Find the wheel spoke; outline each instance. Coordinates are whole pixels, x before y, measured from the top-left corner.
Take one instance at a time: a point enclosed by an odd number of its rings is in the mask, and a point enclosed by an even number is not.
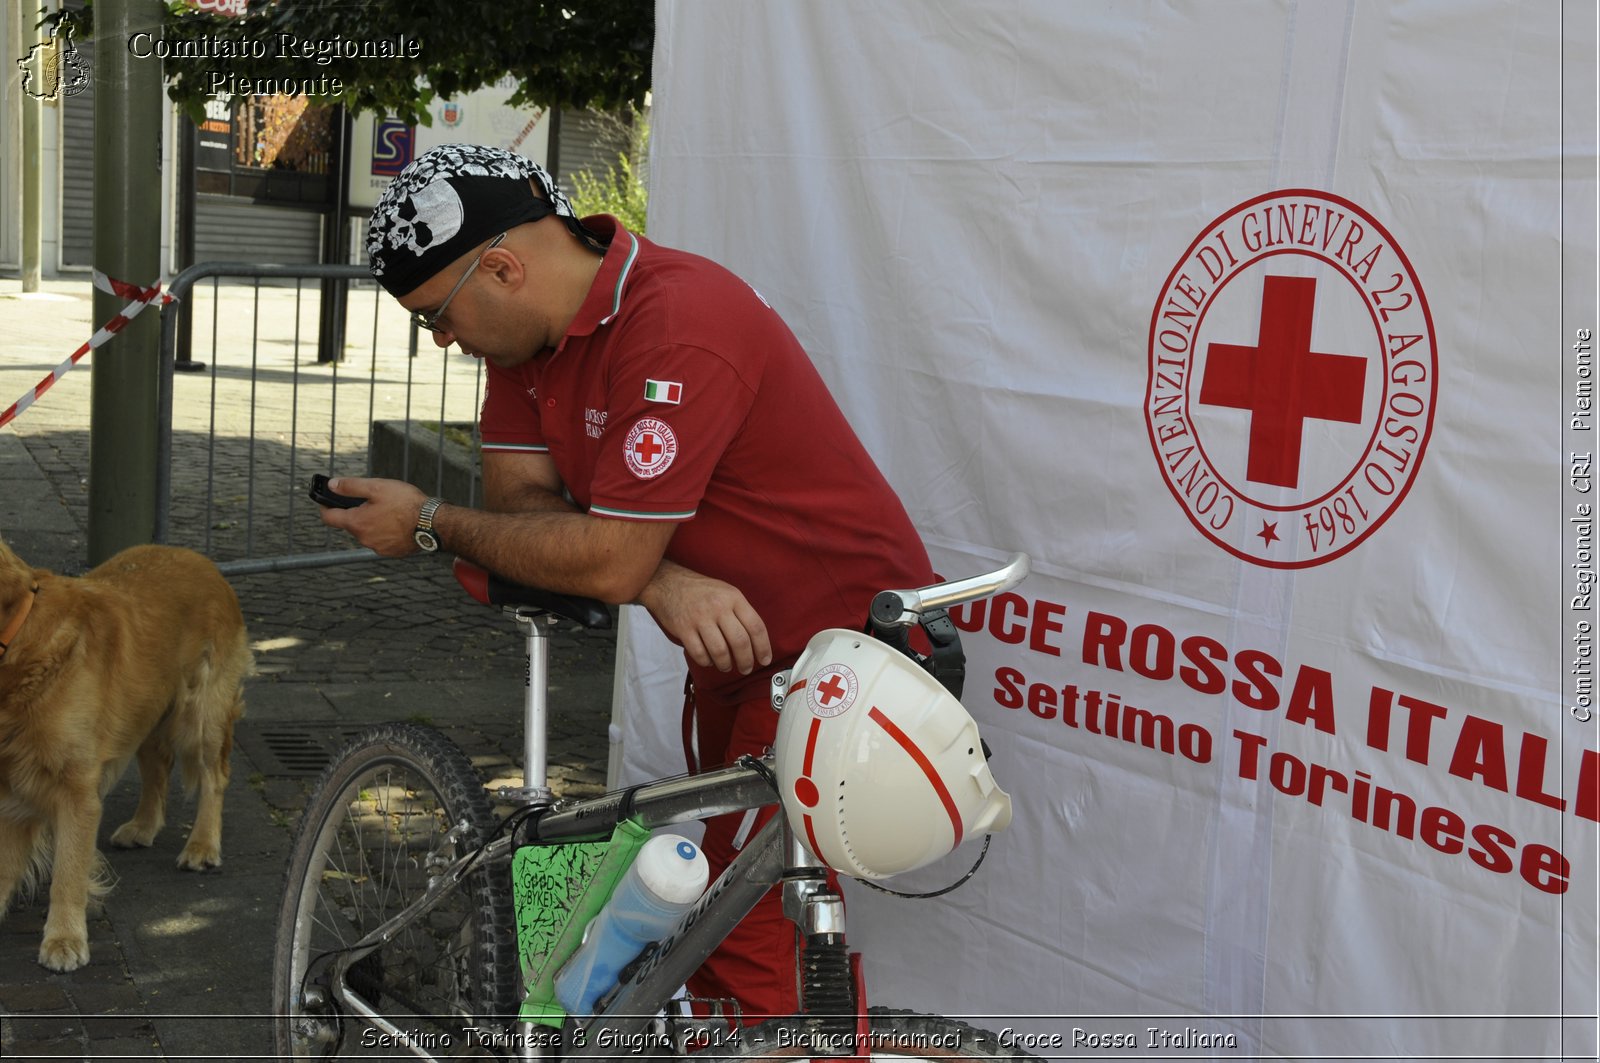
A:
[[[387,725],[357,739],[327,771],[308,804],[296,838],[280,920],[274,991],[279,1049],[297,1059],[330,1049],[338,1019],[332,1010],[305,1007],[302,987],[308,967],[326,954],[346,948],[425,894],[432,856],[451,857],[445,839],[457,821],[469,824],[462,852],[487,837],[495,825],[482,785],[469,761],[437,733],[415,725]],[[394,931],[390,939],[347,969],[347,988],[402,1029],[438,1022],[441,1030],[456,1032],[486,1017],[512,1011],[520,997],[520,973],[514,952],[498,943],[515,939],[507,879],[481,871],[470,875],[428,913]],[[344,1032],[346,1046],[360,1036],[360,1022]]]

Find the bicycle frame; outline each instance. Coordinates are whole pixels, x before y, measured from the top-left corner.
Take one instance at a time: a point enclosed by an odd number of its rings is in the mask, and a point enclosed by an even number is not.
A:
[[[429,914],[478,864],[508,865],[517,846],[594,840],[607,837],[622,818],[637,818],[648,830],[771,805],[778,801],[771,755],[696,775],[662,779],[557,809],[546,783],[547,648],[545,627],[554,619],[536,610],[508,607],[526,638],[528,668],[525,695],[525,786],[500,793],[540,812],[527,826],[453,860],[433,877],[425,895],[351,946],[326,959],[329,989],[338,1004],[360,1015],[425,1061],[436,1059],[349,989],[346,979],[352,967],[408,924]],[[660,1014],[676,992],[773,885],[784,884],[784,912],[807,934],[824,933],[844,942],[843,903],[827,890],[827,870],[798,839],[779,809],[671,931],[626,970],[593,1017],[572,1016],[579,1032],[564,1049],[564,1057],[614,1056]],[[1019,582],[1029,569],[1026,555],[1015,555],[1004,569],[979,577],[915,591],[885,591],[873,606],[880,622],[904,625],[922,610],[982,597]],[[548,1058],[551,1040],[524,1022],[518,1028],[519,1059]],[[308,968],[305,984],[316,981]]]
[[[518,845],[587,840],[608,836],[619,820],[633,815],[650,829],[688,822],[710,814],[741,811],[772,804],[777,800],[766,769],[751,765],[736,765],[695,776],[664,780],[581,802],[546,814],[525,838],[498,838],[481,851],[462,855],[440,872],[424,896],[335,957],[328,978],[336,1001],[409,1047],[421,1060],[436,1058],[405,1038],[404,1032],[370,1008],[346,985],[346,973],[368,954],[391,939],[399,928],[425,916],[478,864],[507,864]],[[677,990],[772,886],[789,877],[825,877],[826,869],[816,865],[794,839],[783,816],[775,814],[644,961],[629,971],[600,1012],[583,1024],[583,1044],[568,1047],[565,1056],[616,1055],[616,1045],[637,1037]],[[542,1048],[542,1039],[525,1032],[518,1042],[525,1047]],[[522,1058],[541,1058],[544,1053],[524,1054]]]
[[[781,815],[772,819],[646,957],[627,972],[602,1010],[582,1026],[583,1036],[567,1046],[565,1056],[574,1058],[595,1055],[616,1056],[617,1046],[630,1044],[732,930],[785,874],[784,827]]]

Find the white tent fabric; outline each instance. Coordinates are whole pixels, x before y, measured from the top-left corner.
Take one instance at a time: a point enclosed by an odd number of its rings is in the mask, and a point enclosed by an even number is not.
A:
[[[1594,328],[1594,13],[1592,5],[1453,0],[1371,3],[1140,3],[661,0],[658,6],[650,236],[718,259],[749,280],[789,321],[918,523],[942,573],[964,576],[1025,549],[1036,572],[1014,595],[960,613],[970,666],[966,696],[1018,811],[973,882],[939,902],[906,902],[851,890],[852,943],[865,951],[872,999],[1026,1032],[1055,1056],[1113,1047],[1117,1055],[1593,1057],[1596,990],[1596,724],[1587,711],[1592,551],[1574,455],[1589,453],[1587,329]],[[634,615],[619,684],[625,779],[679,769],[680,656]],[[926,888],[956,877],[974,857],[972,845],[900,884]]]

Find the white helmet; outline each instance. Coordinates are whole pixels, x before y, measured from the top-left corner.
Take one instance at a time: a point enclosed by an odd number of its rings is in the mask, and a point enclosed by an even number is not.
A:
[[[1004,829],[1011,820],[1011,803],[990,774],[975,721],[941,684],[902,653],[866,634],[831,628],[815,635],[788,674],[773,681],[783,700],[776,744],[776,761],[782,801],[792,827],[816,856],[838,871],[864,878],[882,878],[930,864],[976,834]]]

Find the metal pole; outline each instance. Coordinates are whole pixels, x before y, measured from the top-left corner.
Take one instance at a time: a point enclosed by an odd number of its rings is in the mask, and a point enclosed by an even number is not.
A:
[[[548,795],[547,692],[549,679],[547,634],[542,616],[519,611],[515,614],[518,627],[524,636],[526,653],[524,764],[524,792],[529,795]]]
[[[20,128],[21,138],[22,208],[21,290],[27,293],[40,292],[42,280],[42,192],[43,188],[42,97],[31,92],[21,92],[20,96],[21,118]],[[18,44],[32,46],[41,40],[23,0],[15,0],[22,17],[12,19],[12,24],[19,29]],[[14,49],[20,55],[28,54],[27,46]]]
[[[180,147],[177,178],[177,243],[179,272],[195,265],[196,253],[197,180],[196,175],[197,144],[199,129],[181,110],[173,125]],[[205,365],[192,359],[193,308],[191,302],[184,300],[172,306],[163,313],[176,312],[178,328],[175,367],[181,371],[194,372],[204,369]]]
[[[159,0],[100,0],[95,11],[94,267],[112,278],[141,286],[154,285],[160,278],[162,166],[162,73],[159,59],[133,57],[128,46],[134,32],[159,33],[164,10]],[[95,565],[127,546],[151,541],[155,529],[160,314],[145,311],[92,357],[88,561]],[[109,322],[128,300],[96,289],[92,312],[96,323]]]
[[[332,119],[335,142],[332,154],[331,197],[323,238],[322,257],[323,264],[343,264],[347,256],[346,243],[350,117],[341,105],[336,109]],[[342,279],[325,279],[322,284],[319,317],[318,364],[343,362],[346,328],[346,314],[348,302],[348,282]]]

